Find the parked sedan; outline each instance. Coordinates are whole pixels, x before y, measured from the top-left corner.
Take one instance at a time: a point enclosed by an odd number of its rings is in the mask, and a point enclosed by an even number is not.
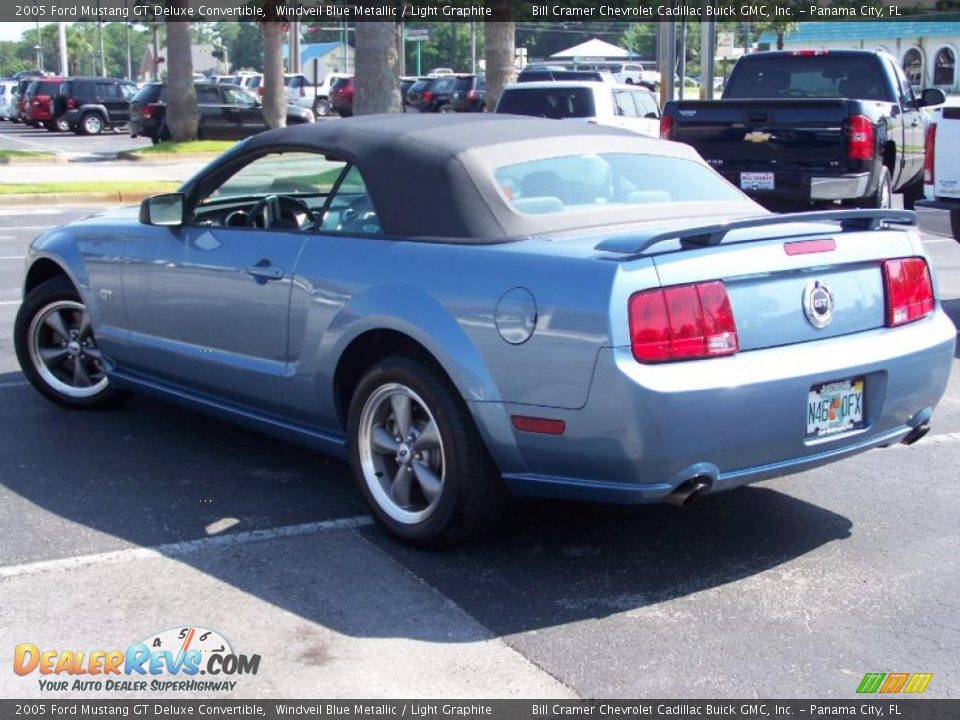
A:
[[[362,117],[264,132],[235,146],[179,189],[144,201],[140,209],[115,209],[44,233],[31,244],[14,336],[18,359],[28,381],[48,399],[73,410],[115,405],[129,390],[166,398],[345,458],[377,521],[399,538],[419,544],[452,543],[491,528],[510,493],[628,503],[664,501],[685,505],[709,493],[828,463],[879,446],[913,442],[926,433],[954,361],[956,331],[938,300],[913,212],[876,209],[773,215],[717,175],[689,146],[648,139],[613,128],[491,114],[405,115]],[[73,416],[62,422],[99,423],[98,416]],[[861,482],[854,473],[833,475],[832,482]],[[431,212],[411,212],[430,197]]]
[[[263,131],[267,129],[259,99],[238,87],[227,84],[199,83],[195,85],[199,110],[198,138],[217,140],[241,139]],[[162,83],[147,84],[133,99],[130,108],[130,137],[147,136],[155,143],[170,139],[170,134],[166,123],[167,99],[166,85]],[[313,122],[315,118],[309,109],[287,105],[287,125],[294,125]]]

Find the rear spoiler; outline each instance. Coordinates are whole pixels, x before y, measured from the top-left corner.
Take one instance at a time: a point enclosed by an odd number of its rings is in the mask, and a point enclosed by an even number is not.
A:
[[[917,222],[915,211],[880,209],[862,210],[838,210],[805,212],[751,217],[710,225],[688,227],[647,235],[626,235],[610,238],[597,245],[595,249],[624,254],[623,261],[641,255],[650,248],[658,244],[671,241],[679,241],[682,249],[713,246],[720,244],[728,233],[737,230],[800,223],[837,223],[841,232],[864,231],[876,230],[888,224],[916,226]],[[754,240],[770,239],[766,237]]]

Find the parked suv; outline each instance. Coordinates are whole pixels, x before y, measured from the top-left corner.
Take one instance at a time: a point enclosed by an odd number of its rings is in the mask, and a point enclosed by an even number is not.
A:
[[[458,76],[446,105],[440,110],[446,112],[483,112],[485,105],[485,74]]]
[[[22,114],[25,121],[28,125],[35,127],[45,127],[51,130],[57,130],[56,121],[58,114],[56,107],[56,100],[60,92],[60,86],[64,79],[60,77],[46,77],[40,79],[36,79],[29,85],[24,102]]]
[[[130,118],[130,102],[138,90],[134,82],[113,78],[91,77],[70,77],[63,81],[56,104],[58,113],[54,120],[57,126],[48,129],[73,130],[76,134],[95,135],[101,134],[105,129],[114,129],[128,125]]]
[[[617,127],[650,137],[660,137],[660,111],[655,96],[648,90],[636,85],[622,85],[591,82],[541,82],[512,84],[504,88],[495,111],[501,113],[577,121]]]
[[[342,117],[350,117],[353,113],[354,81],[352,76],[336,78],[329,92],[329,106],[331,110],[337,113]]]

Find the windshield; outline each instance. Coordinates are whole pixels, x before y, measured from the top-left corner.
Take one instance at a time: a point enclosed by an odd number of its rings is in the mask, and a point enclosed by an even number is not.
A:
[[[681,158],[629,153],[603,153],[552,157],[499,167],[494,173],[500,192],[515,209],[525,214],[558,213],[606,206],[680,202],[743,201],[743,194],[710,169],[694,161]]]

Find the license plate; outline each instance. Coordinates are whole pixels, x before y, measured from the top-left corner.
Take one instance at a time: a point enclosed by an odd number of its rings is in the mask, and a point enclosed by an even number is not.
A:
[[[864,380],[860,378],[823,383],[813,386],[808,394],[806,417],[806,434],[808,438],[821,437],[859,428],[864,425]]]
[[[774,172],[740,172],[740,183],[741,189],[752,190],[775,190]]]

